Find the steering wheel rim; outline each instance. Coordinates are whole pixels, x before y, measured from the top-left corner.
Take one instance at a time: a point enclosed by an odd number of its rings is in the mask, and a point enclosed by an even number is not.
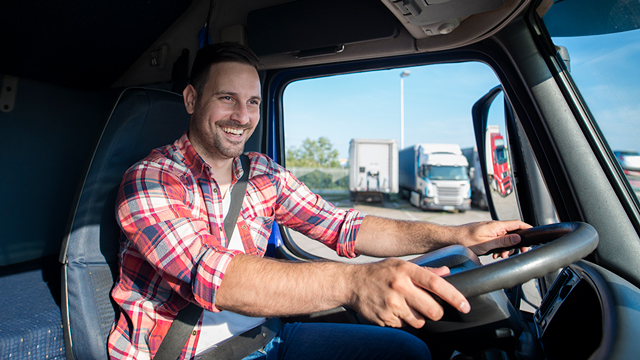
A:
[[[583,222],[567,222],[541,226],[515,232],[521,236],[521,242],[512,248],[518,248],[541,244],[543,245],[524,253],[493,263],[447,276],[443,278],[453,285],[467,298],[489,293],[498,290],[507,289],[535,278],[541,277],[558,269],[563,268],[583,258],[596,249],[599,239],[597,232],[591,225]],[[499,252],[511,248],[509,248],[495,249],[491,252]]]

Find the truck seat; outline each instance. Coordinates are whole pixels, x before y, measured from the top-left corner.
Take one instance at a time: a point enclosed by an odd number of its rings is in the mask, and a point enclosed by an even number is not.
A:
[[[71,218],[68,236],[63,242],[60,257],[62,264],[62,319],[67,359],[107,359],[107,338],[118,310],[111,301],[110,292],[118,273],[117,269],[120,231],[115,219],[115,200],[119,184],[125,171],[133,164],[147,155],[153,149],[173,142],[188,129],[190,117],[185,109],[181,95],[162,90],[134,88],[123,91],[104,128],[99,142],[96,148]]]

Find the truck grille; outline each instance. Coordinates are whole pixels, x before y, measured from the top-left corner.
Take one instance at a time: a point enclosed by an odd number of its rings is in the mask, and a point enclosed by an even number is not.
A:
[[[460,186],[454,187],[444,187],[436,186],[436,191],[437,191],[435,199],[435,203],[439,205],[458,205],[462,204],[463,195],[462,193],[462,189]]]
[[[506,192],[510,190],[511,190],[512,186],[510,179],[508,179],[503,182],[504,189]]]

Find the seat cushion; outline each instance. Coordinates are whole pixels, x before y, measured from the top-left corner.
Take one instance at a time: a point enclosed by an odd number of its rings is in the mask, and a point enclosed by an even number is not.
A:
[[[0,303],[2,307],[0,311],[0,356],[4,359],[65,359],[65,349],[60,308],[56,302],[48,283],[44,280],[42,268],[0,277]]]

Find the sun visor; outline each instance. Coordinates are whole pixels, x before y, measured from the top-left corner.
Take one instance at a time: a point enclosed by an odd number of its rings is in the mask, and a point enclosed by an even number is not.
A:
[[[350,1],[338,0],[300,0],[289,3],[253,11],[248,14],[247,23],[248,43],[250,48],[259,56],[286,53],[291,53],[295,56],[300,57],[327,55],[339,52],[349,44],[394,37],[398,35],[400,25],[397,20],[382,3],[369,0],[354,0]]]

